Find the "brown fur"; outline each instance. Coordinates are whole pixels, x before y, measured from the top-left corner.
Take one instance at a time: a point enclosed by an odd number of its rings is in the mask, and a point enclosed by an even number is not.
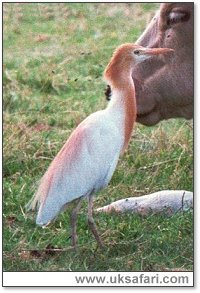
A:
[[[175,49],[173,58],[165,56],[163,59],[153,59],[137,65],[133,71],[133,77],[136,89],[137,113],[137,121],[146,125],[153,125],[164,119],[183,117],[190,120],[193,116],[193,105],[194,89],[193,85],[194,45],[194,3],[165,3],[160,5],[160,9],[149,24],[144,32],[137,42],[138,45],[152,48],[165,47]],[[172,19],[169,15],[179,12],[179,17]],[[137,82],[142,79],[143,83]]]

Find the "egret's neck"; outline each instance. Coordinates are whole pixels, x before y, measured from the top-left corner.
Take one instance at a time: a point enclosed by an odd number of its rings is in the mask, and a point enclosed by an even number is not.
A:
[[[111,112],[116,121],[117,121],[118,127],[122,129],[122,135],[124,135],[124,139],[123,152],[128,145],[132,132],[135,120],[136,120],[136,106],[135,93],[135,89],[133,81],[131,74],[131,69],[128,74],[125,72],[120,74],[116,76],[116,78],[110,81],[110,84],[112,92],[112,96],[107,109]]]

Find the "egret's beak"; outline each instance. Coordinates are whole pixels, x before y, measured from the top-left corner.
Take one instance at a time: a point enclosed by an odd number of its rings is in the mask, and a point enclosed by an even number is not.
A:
[[[174,50],[169,48],[145,48],[142,53],[142,55],[152,56],[155,55],[163,54],[171,52],[174,52]]]

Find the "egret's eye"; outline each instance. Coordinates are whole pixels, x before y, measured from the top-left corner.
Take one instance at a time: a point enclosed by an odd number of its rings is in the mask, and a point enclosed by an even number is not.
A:
[[[140,53],[140,51],[139,50],[135,50],[134,53],[135,55],[139,55]]]

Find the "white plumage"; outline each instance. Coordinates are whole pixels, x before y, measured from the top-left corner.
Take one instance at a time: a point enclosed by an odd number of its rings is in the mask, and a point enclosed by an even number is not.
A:
[[[136,117],[136,112],[135,89],[131,74],[133,66],[137,62],[141,62],[152,55],[163,54],[172,50],[166,48],[148,49],[132,44],[124,44],[117,49],[114,54],[104,73],[105,78],[112,88],[112,98],[107,108],[92,114],[88,117],[76,128],[60,151],[54,159],[42,179],[37,192],[31,204],[32,209],[39,204],[39,209],[36,221],[37,225],[45,225],[52,221],[65,206],[65,205],[77,199],[77,207],[73,210],[71,218],[72,232],[72,243],[75,247],[77,242],[76,224],[78,211],[80,207],[80,200],[87,195],[88,199],[88,223],[100,247],[102,247],[103,243],[98,233],[93,219],[92,212],[93,205],[92,196],[95,192],[106,186],[110,181],[117,164],[120,155],[126,148],[130,139]]]
[[[69,140],[58,155],[58,160],[52,162],[50,168],[44,176],[42,180],[44,183],[43,189],[48,181],[46,177],[49,177],[50,171],[56,168],[56,172],[53,172],[52,178],[53,184],[51,184],[46,197],[41,199],[40,206],[36,222],[39,225],[45,225],[54,218],[55,218],[64,205],[76,199],[97,191],[106,186],[109,182],[115,169],[123,144],[123,133],[120,132],[116,124],[122,122],[122,121],[115,122],[110,119],[111,114],[107,109],[92,114],[82,122],[69,139]],[[66,151],[70,152],[66,145],[70,143],[70,139],[75,142],[69,156],[66,155]],[[39,187],[38,193],[43,192]]]

